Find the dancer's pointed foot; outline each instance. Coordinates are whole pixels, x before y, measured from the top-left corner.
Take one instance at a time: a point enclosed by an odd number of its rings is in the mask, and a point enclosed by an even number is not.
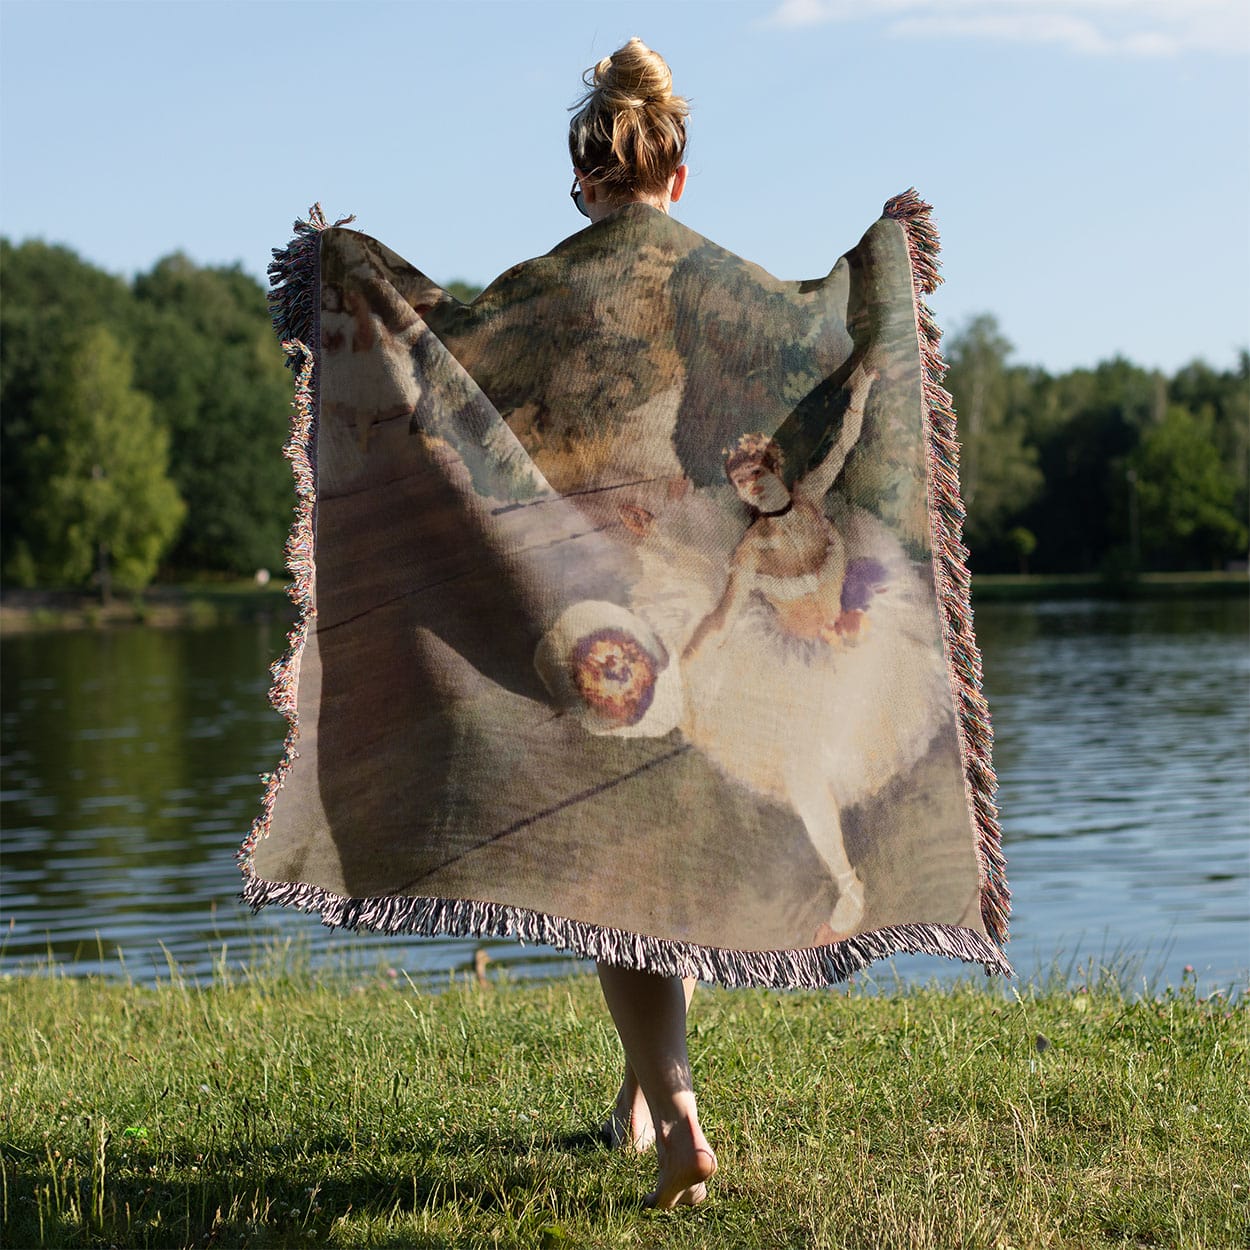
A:
[[[697,1205],[707,1198],[706,1183],[717,1170],[717,1160],[697,1121],[684,1119],[662,1128],[655,1141],[660,1168],[657,1187],[644,1199],[644,1205],[660,1209]]]
[[[853,869],[836,877],[835,882],[839,891],[838,900],[828,921],[817,928],[815,938],[819,945],[843,940],[852,935],[865,910],[865,888],[857,873]]]
[[[601,1130],[601,1138],[608,1147],[615,1149],[629,1149],[642,1154],[654,1145],[656,1136],[649,1108],[643,1095],[636,1082],[632,1083],[627,1079],[620,1089],[613,1108]]]

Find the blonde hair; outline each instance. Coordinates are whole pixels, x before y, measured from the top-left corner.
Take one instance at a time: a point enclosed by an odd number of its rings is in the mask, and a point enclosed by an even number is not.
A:
[[[636,37],[610,56],[604,58],[582,76],[588,90],[573,107],[577,110],[569,126],[569,147],[574,166],[603,186],[609,195],[662,193],[685,156],[687,100],[672,94],[672,75],[664,59]]]

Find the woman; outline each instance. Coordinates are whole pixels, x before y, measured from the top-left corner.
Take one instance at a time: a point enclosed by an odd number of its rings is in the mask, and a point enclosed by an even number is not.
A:
[[[695,983],[598,963],[599,978],[625,1052],[625,1077],[604,1132],[610,1143],[643,1151],[654,1142],[659,1165],[658,1184],[647,1201],[660,1208],[697,1204],[706,1198],[706,1183],[716,1170],[717,1160],[700,1126],[686,1044],[686,1014]],[[588,90],[570,124],[569,147],[576,177],[572,193],[576,205],[594,224],[629,203],[648,203],[666,213],[685,188],[686,102],[672,93],[672,76],[663,58],[635,38],[587,72]]]
[[[995,943],[1005,934],[1006,903],[975,654],[949,521],[958,511],[943,413],[926,404],[923,367],[934,340],[914,301],[933,282],[927,205],[904,193],[822,280],[784,283],[665,216],[684,188],[685,108],[661,59],[635,39],[595,67],[570,127],[575,202],[593,223],[462,303],[376,239],[314,218],[274,260],[276,325],[301,369],[290,449],[301,497],[289,549],[301,616],[271,695],[292,725],[242,854],[246,901],[316,909],[325,923],[406,933],[508,935],[593,957],[625,1051],[625,1076],[604,1133],[618,1146],[658,1150],[657,1207],[700,1203],[717,1161],[699,1123],[684,1030],[694,976],[731,985],[824,986],[893,951],[924,951],[1010,971]],[[783,475],[781,448],[799,470]]]

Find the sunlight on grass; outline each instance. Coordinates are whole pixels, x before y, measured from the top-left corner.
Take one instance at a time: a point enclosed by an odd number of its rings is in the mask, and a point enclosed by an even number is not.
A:
[[[658,1216],[639,1209],[655,1162],[607,1152],[593,1137],[619,1074],[617,1043],[593,978],[523,985],[450,979],[437,994],[361,961],[310,973],[305,951],[276,944],[253,965],[223,955],[211,985],[187,984],[171,961],[170,980],[157,988],[49,975],[0,981],[3,1244],[15,1246],[835,1246],[1233,1246],[1245,1243],[1250,1204],[1250,1078],[1246,997],[1199,996],[1191,978],[1149,996],[1128,992],[1116,969],[1080,968],[1080,976],[1004,993],[993,984],[907,990],[878,985],[817,993],[699,990],[691,1012],[691,1046],[706,1127],[722,1164],[704,1208]]]

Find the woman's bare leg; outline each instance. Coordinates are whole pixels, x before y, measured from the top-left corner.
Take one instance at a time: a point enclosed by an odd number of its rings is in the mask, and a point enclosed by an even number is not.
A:
[[[611,1112],[601,1131],[602,1137],[609,1146],[616,1148],[629,1148],[641,1153],[655,1144],[655,1131],[650,1111],[631,1063],[626,1056],[624,1078]],[[696,978],[686,978],[682,981],[687,1012],[697,983]]]
[[[662,1208],[696,1204],[706,1198],[706,1182],[716,1170],[716,1159],[699,1125],[686,1044],[687,992],[681,979],[628,970],[602,963],[597,966],[601,985],[629,1063],[650,1110],[659,1165],[658,1187],[647,1197],[648,1204]]]
[[[628,1149],[643,1153],[654,1145],[655,1135],[650,1112],[631,1065],[626,1059],[624,1077],[612,1109],[600,1132],[601,1139],[611,1148]]]

